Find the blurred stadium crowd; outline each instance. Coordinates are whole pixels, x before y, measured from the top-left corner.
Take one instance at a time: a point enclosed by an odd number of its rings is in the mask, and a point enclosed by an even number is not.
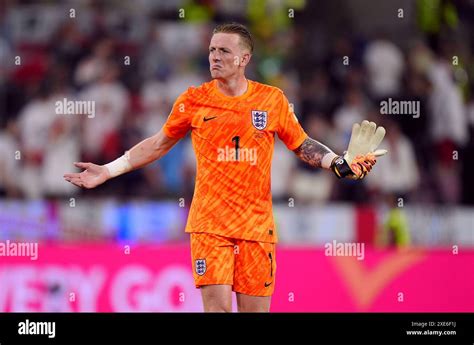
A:
[[[134,198],[191,197],[193,191],[195,163],[189,136],[180,142],[161,160],[145,168],[120,177],[93,191],[82,191],[65,182],[61,175],[73,170],[72,161],[89,161],[100,164],[111,161],[141,140],[159,130],[164,123],[176,97],[188,87],[209,80],[207,54],[209,35],[216,22],[235,20],[248,24],[255,37],[257,49],[249,70],[249,78],[279,87],[285,91],[307,133],[340,153],[346,148],[352,124],[368,118],[387,128],[384,146],[390,153],[379,160],[370,177],[361,183],[338,181],[330,172],[313,170],[302,163],[278,141],[275,148],[272,176],[273,195],[276,200],[332,201],[375,202],[397,196],[418,203],[474,204],[472,177],[474,150],[474,5],[466,1],[433,1],[437,7],[423,6],[423,1],[405,2],[404,18],[397,17],[397,5],[392,10],[391,25],[372,31],[356,20],[350,5],[342,1],[316,5],[311,1],[277,1],[258,9],[248,1],[183,1],[91,2],[60,3],[3,2],[0,32],[1,61],[0,86],[2,96],[0,142],[0,195],[7,198],[62,198],[80,194]],[[56,114],[55,103],[64,99],[95,101],[95,116]],[[401,101],[417,101],[420,106],[419,117],[408,114],[380,114],[380,102],[390,98]],[[397,24],[404,29],[392,30]]]

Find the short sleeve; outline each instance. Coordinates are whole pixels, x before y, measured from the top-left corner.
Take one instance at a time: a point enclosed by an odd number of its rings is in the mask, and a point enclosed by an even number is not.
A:
[[[168,117],[163,127],[163,131],[168,137],[178,139],[183,138],[191,128],[192,116],[191,107],[191,103],[188,94],[188,90],[179,96],[176,100]]]
[[[294,150],[300,146],[304,141],[307,137],[307,135],[302,127],[299,122],[294,112],[287,99],[283,93],[281,93],[281,108],[279,120],[279,124],[277,133],[279,138],[283,141],[289,150]]]

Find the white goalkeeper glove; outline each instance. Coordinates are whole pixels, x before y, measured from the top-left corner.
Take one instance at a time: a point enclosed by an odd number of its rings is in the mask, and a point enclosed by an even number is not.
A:
[[[353,179],[363,179],[376,163],[376,158],[386,154],[388,150],[376,150],[383,139],[386,132],[382,126],[377,127],[375,123],[364,120],[360,125],[357,123],[353,125],[352,132],[348,148],[344,155],[334,158],[331,164],[331,168],[339,179],[346,177]]]

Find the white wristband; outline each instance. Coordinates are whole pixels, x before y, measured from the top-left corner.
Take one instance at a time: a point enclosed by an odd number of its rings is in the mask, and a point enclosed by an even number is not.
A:
[[[338,157],[338,155],[333,152],[330,152],[323,156],[321,163],[321,167],[326,169],[330,169],[330,166],[335,157]]]
[[[110,175],[112,178],[120,175],[132,170],[132,167],[128,158],[127,159],[128,153],[127,151],[124,155],[113,161],[104,165],[108,170]]]

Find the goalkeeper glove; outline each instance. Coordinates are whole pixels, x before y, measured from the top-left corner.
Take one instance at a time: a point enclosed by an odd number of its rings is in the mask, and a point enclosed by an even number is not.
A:
[[[365,120],[360,125],[357,123],[353,125],[352,132],[349,144],[348,149],[343,156],[339,156],[334,158],[331,164],[331,170],[335,173],[338,178],[343,178],[360,179],[364,178],[376,163],[376,157],[381,156],[387,153],[387,150],[376,150],[383,139],[385,135],[385,129],[380,126],[377,128],[376,123]]]

